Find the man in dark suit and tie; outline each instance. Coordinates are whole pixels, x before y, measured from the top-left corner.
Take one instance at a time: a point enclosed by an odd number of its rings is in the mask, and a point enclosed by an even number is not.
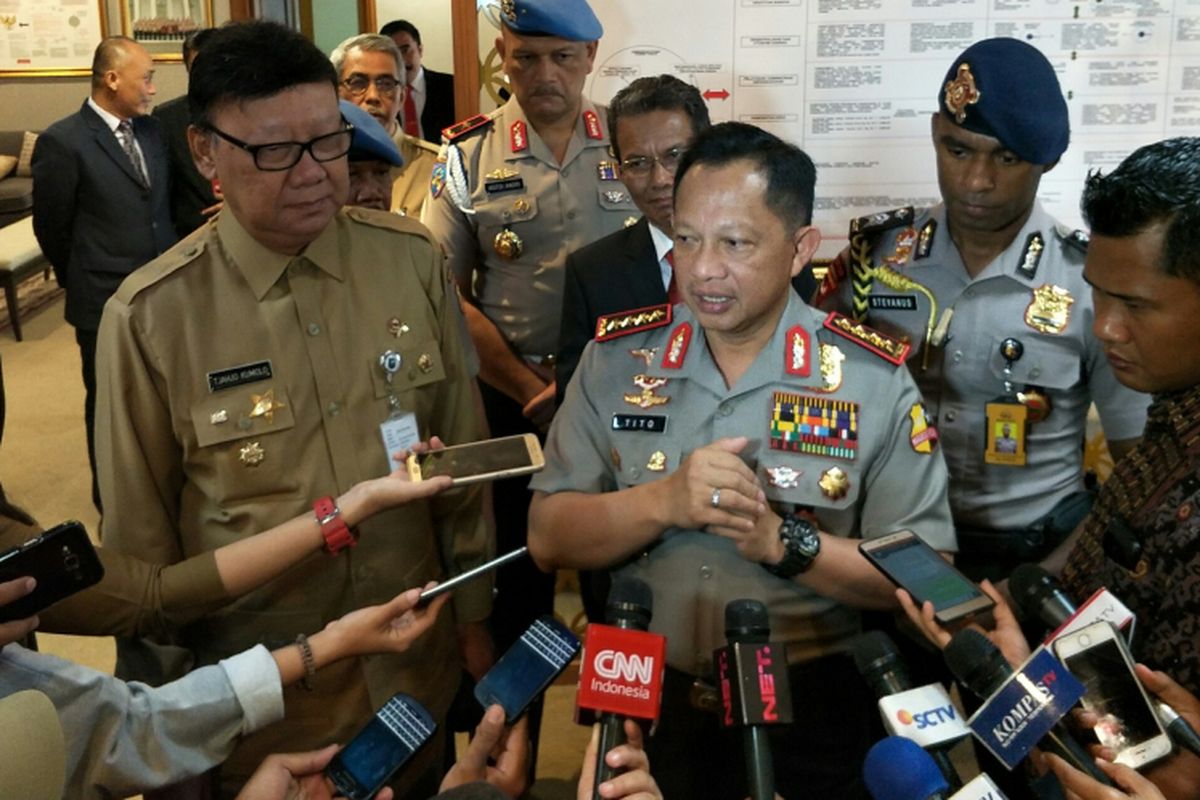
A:
[[[419,30],[408,20],[395,20],[383,26],[380,33],[393,39],[399,48],[404,61],[407,77],[406,93],[402,99],[400,118],[405,132],[431,142],[441,142],[441,130],[454,124],[456,120],[454,101],[454,75],[429,70],[422,66],[423,47]]]
[[[94,453],[95,363],[97,333],[104,304],[128,274],[169,248],[177,240],[170,216],[167,156],[158,123],[148,116],[155,92],[153,60],[144,47],[128,37],[115,36],[104,39],[95,50],[92,68],[91,95],[78,112],[51,125],[38,139],[32,158],[34,185],[33,223],[36,237],[66,293],[65,318],[76,330],[86,391],[85,410],[89,456],[93,474],[93,497],[98,508]]]

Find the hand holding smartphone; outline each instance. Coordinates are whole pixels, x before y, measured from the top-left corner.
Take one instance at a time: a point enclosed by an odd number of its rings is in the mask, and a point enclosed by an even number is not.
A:
[[[448,475],[456,486],[532,473],[544,469],[544,457],[537,437],[532,433],[474,442],[410,455],[406,462],[410,478],[414,483],[441,475]]]
[[[433,736],[437,726],[431,714],[412,697],[403,693],[397,693],[385,704],[343,750],[337,753],[324,772],[340,794],[351,800],[369,800]]]
[[[518,549],[502,555],[486,563],[460,574],[421,593],[417,602],[417,607],[422,607],[438,596],[454,589],[461,585],[526,555],[529,549],[524,546]]]
[[[0,583],[28,576],[34,577],[38,583],[32,592],[0,608],[0,623],[30,617],[59,601],[98,582],[103,577],[104,571],[97,554],[82,524],[76,521],[69,521],[56,526],[38,537],[0,554]]]
[[[494,704],[500,705],[505,711],[506,724],[510,725],[517,721],[532,701],[545,690],[566,667],[580,649],[580,641],[564,625],[547,614],[535,621],[476,685],[475,697],[485,709]]]
[[[908,591],[919,608],[927,601],[933,602],[936,622],[947,625],[967,616],[994,607],[994,602],[976,584],[956,569],[940,554],[911,531],[901,531],[878,538],[864,541],[859,544],[859,551],[895,585]]]

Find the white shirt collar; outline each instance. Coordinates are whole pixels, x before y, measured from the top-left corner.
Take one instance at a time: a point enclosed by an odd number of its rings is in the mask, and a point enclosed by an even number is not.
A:
[[[662,261],[666,255],[673,247],[673,239],[653,224],[649,222],[649,229],[658,260]]]
[[[422,96],[426,90],[426,84],[425,71],[423,65],[417,69],[419,70],[410,85],[414,93]]]
[[[119,125],[123,120],[110,112],[104,109],[96,103],[92,97],[88,97],[86,101],[90,108],[97,113],[106,124],[110,130],[115,133]]]

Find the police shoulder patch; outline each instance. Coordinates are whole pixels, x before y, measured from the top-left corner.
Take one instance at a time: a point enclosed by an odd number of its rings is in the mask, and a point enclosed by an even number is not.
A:
[[[880,212],[855,219],[850,223],[849,235],[852,239],[855,235],[870,235],[894,228],[911,225],[914,219],[914,210],[912,206],[899,208]]]
[[[911,343],[896,339],[851,319],[840,313],[835,311],[829,313],[824,322],[824,327],[888,361],[898,366],[903,364],[911,351]]]
[[[595,329],[595,340],[603,342],[637,332],[649,330],[670,324],[672,317],[672,308],[670,304],[661,304],[598,317]]]

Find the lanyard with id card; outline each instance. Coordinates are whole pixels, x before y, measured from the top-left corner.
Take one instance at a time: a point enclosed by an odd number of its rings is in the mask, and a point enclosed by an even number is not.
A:
[[[986,433],[984,459],[986,464],[1021,467],[1026,465],[1026,434],[1029,409],[1020,399],[1014,389],[1012,379],[1012,366],[1023,355],[1024,347],[1020,341],[1011,337],[1003,340],[1000,345],[1000,352],[1006,363],[1004,370],[1004,394],[985,404]]]
[[[384,373],[388,395],[389,416],[380,425],[381,436],[389,461],[389,470],[399,468],[402,461],[402,454],[412,449],[420,440],[418,424],[414,413],[403,411],[393,385],[394,378],[401,368],[403,361],[401,354],[389,349],[379,356],[378,364]]]

